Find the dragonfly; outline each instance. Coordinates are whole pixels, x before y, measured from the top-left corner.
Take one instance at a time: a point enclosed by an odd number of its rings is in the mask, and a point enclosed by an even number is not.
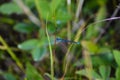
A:
[[[56,41],[59,42],[68,42],[76,44],[80,44],[80,42],[77,42],[73,41],[60,38],[56,38]]]

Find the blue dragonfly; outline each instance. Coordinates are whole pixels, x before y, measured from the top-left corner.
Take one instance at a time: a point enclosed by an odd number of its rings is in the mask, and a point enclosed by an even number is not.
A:
[[[76,44],[80,44],[80,42],[77,42],[73,41],[60,38],[56,38],[56,41],[59,42],[68,42]]]

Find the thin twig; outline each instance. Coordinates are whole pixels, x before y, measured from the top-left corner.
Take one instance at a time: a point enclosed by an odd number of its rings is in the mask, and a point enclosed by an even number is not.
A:
[[[41,25],[39,20],[30,10],[23,2],[22,0],[13,0],[24,12],[28,17],[31,21],[32,22],[39,27],[41,26],[39,25]]]
[[[83,7],[84,0],[79,0],[79,1],[76,13],[75,18],[78,19],[81,13],[82,5]]]
[[[77,35],[75,36],[75,40],[74,41],[78,42],[79,39],[81,34],[83,33],[81,32],[84,32],[87,28],[91,27],[89,25],[94,25],[98,23],[108,21],[120,19],[120,17],[111,17],[113,18],[102,19],[104,20],[97,21],[88,25],[86,28],[87,23],[86,25],[86,23],[82,24],[78,31],[77,30]],[[97,42],[96,40],[95,42]]]
[[[84,20],[80,20],[80,22],[78,22],[79,18],[79,17],[81,14],[82,9],[84,2],[84,0],[79,0],[78,3],[79,1],[75,15],[75,19],[73,23],[73,29],[71,30],[75,30],[76,27],[77,29],[80,25],[81,21],[84,22],[82,21]]]
[[[104,30],[101,31],[99,35],[96,39],[95,42],[98,42],[106,31],[110,26],[110,25],[112,22],[116,17],[115,17],[119,11],[120,9],[120,2],[119,4],[115,10],[111,17],[111,21],[110,19],[108,23],[107,21],[106,28],[105,26]],[[120,19],[119,16],[118,19]]]

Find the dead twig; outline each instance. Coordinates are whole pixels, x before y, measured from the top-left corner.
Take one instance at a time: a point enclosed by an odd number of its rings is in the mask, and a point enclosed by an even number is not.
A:
[[[98,42],[104,34],[106,31],[110,26],[110,25],[114,19],[110,19],[112,20],[109,20],[109,23],[108,21],[104,29],[104,30],[101,31],[99,35],[96,39],[95,42]],[[119,4],[112,15],[111,18],[114,18],[116,16],[120,9],[120,2]]]
[[[41,26],[39,25],[41,25],[39,20],[30,10],[23,2],[22,0],[13,0],[24,12],[28,17],[30,20],[32,22],[39,27]]]

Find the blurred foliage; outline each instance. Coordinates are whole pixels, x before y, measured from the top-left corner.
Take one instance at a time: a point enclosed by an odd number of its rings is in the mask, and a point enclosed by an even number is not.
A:
[[[10,14],[14,13],[21,14],[23,12],[19,7],[17,4],[13,3],[7,3],[3,5],[1,5],[0,10],[1,13],[9,15]]]
[[[119,29],[120,31],[119,24],[120,20],[114,20],[110,23],[108,28],[106,30],[106,27],[111,20],[107,21],[101,21],[107,18],[111,17],[117,8],[119,0],[83,0],[84,2],[79,15],[77,22],[76,19],[77,10],[81,7],[77,5],[79,5],[79,1],[83,1],[81,0],[70,0],[71,2],[69,6],[67,0],[5,0],[0,0],[0,38],[1,36],[0,43],[0,80],[52,80],[50,79],[59,80],[115,80],[120,80],[120,51],[119,52],[120,42],[119,44],[120,39],[119,34],[120,36]],[[52,68],[54,69],[54,78],[51,77],[51,57],[49,49],[50,45],[52,47],[52,51],[54,63]],[[57,36],[58,37],[65,39],[71,38],[71,42],[57,42],[56,40]],[[32,13],[37,19],[41,20],[39,21],[40,26],[36,25],[33,21],[36,19],[30,14]],[[75,39],[76,37],[81,44],[76,44],[72,43]],[[48,40],[46,33],[46,28],[50,38],[50,43]],[[102,32],[105,32],[100,39],[99,36]],[[115,16],[120,16],[117,12]],[[3,44],[7,42],[7,47]],[[23,68],[20,67],[19,64],[23,66]],[[22,5],[21,1],[24,3]],[[29,10],[31,11],[29,14]],[[73,24],[77,24],[77,26]]]
[[[43,80],[42,76],[39,74],[31,64],[27,63],[27,67],[26,72],[27,76],[26,74],[28,80],[35,80],[33,79],[38,80]]]

